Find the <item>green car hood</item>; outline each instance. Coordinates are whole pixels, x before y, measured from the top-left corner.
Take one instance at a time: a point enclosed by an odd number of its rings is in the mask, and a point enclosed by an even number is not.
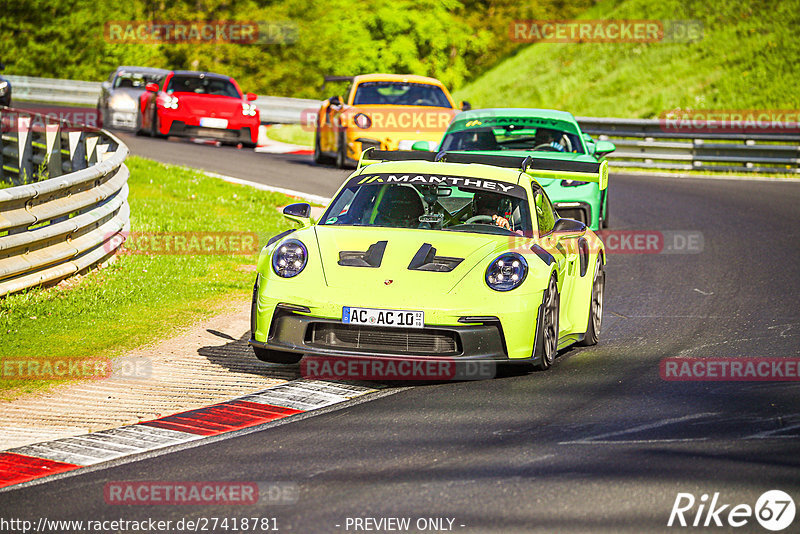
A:
[[[432,294],[449,292],[474,268],[495,251],[507,247],[511,239],[507,236],[448,231],[366,227],[330,226],[318,225],[313,227],[322,264],[326,284],[330,287],[349,287],[356,291],[361,287],[374,287],[373,283],[382,282],[401,293],[428,291]],[[426,242],[436,248],[436,256],[458,258],[463,260],[449,272],[441,272],[409,269],[409,264],[420,249]],[[340,251],[363,252],[378,241],[387,241],[386,247],[379,267],[362,267],[339,265]]]

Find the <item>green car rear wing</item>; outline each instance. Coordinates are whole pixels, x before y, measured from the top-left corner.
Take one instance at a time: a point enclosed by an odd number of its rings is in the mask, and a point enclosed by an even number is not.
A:
[[[359,168],[367,165],[384,161],[418,161],[460,163],[468,164],[472,163],[489,165],[497,167],[518,169],[534,178],[546,178],[569,179],[598,183],[601,190],[607,189],[608,181],[608,162],[580,162],[564,160],[539,159],[528,156],[511,156],[480,154],[465,152],[441,152],[437,153],[421,151],[386,151],[370,148],[363,152],[358,164]]]

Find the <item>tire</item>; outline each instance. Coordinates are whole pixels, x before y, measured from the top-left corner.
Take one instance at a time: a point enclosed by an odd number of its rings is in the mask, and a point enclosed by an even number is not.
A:
[[[534,348],[534,356],[539,358],[535,366],[538,370],[545,370],[550,368],[554,361],[557,354],[558,337],[559,327],[559,316],[560,298],[557,288],[557,281],[554,274],[550,279],[548,286],[543,295],[542,311],[537,318],[536,344]]]
[[[584,339],[576,344],[580,346],[592,346],[598,343],[602,322],[605,276],[602,263],[598,255],[595,269],[591,296],[588,327]]]
[[[341,169],[345,168],[347,164],[345,141],[345,135],[343,131],[338,135],[336,166]]]
[[[314,144],[314,151],[313,160],[315,164],[329,164],[333,162],[330,157],[322,154],[319,136],[319,128],[315,129]]]
[[[270,363],[285,364],[296,364],[301,360],[303,355],[299,354],[257,347],[252,347],[257,358],[262,361]]]
[[[153,118],[151,124],[151,136],[155,138],[166,138],[167,136],[160,133],[159,130],[159,123],[157,111],[154,110],[153,114]]]
[[[137,111],[137,124],[135,134],[138,136],[142,136],[147,134],[147,133],[142,127],[142,115],[141,111]]]

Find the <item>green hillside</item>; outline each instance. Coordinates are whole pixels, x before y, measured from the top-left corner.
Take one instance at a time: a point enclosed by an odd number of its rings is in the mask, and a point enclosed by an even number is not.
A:
[[[800,109],[800,40],[792,32],[800,26],[800,1],[741,0],[736,2],[685,0],[607,0],[581,15],[581,19],[695,19],[703,22],[703,38],[696,42],[530,44],[456,92],[456,98],[470,101],[474,107],[536,107],[566,109],[576,115],[651,118],[671,109]]]

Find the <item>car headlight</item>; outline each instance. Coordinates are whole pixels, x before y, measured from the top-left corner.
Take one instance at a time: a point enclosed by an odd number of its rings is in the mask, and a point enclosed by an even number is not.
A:
[[[131,112],[136,111],[137,104],[135,100],[129,95],[125,93],[118,93],[113,95],[109,99],[109,108],[115,111],[126,112]]]
[[[9,85],[7,81],[0,81],[0,95],[5,95],[8,89],[8,85]]]
[[[591,182],[567,179],[565,179],[561,181],[561,185],[565,187],[572,187],[584,185],[585,185]]]
[[[354,122],[359,128],[363,129],[367,129],[371,127],[372,123],[370,117],[363,113],[357,113],[354,118]]]
[[[485,274],[485,279],[488,286],[492,289],[498,291],[510,291],[521,285],[527,276],[528,268],[527,262],[522,255],[515,253],[504,253],[493,261],[488,267]]]
[[[257,108],[255,104],[247,103],[242,102],[242,114],[245,116],[255,116],[257,111]]]
[[[307,250],[304,244],[298,240],[294,239],[289,239],[278,245],[273,252],[272,259],[272,267],[275,273],[284,278],[290,278],[299,274],[304,268],[307,263],[308,255]]]
[[[162,102],[162,107],[169,109],[177,109],[179,102],[177,96],[166,96]]]

